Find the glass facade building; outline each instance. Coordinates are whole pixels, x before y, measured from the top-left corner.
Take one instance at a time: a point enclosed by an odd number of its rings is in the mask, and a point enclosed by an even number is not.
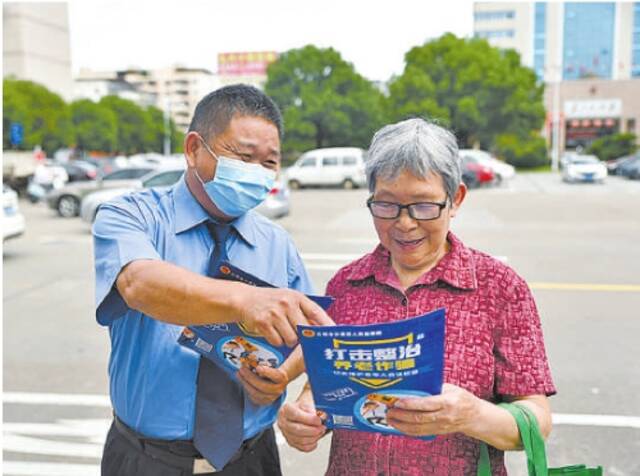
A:
[[[640,77],[640,2],[636,2],[633,6],[633,19],[632,42],[632,56],[631,63],[632,61],[631,74],[632,77]]]
[[[546,32],[547,6],[546,2],[535,2],[534,27],[534,39],[533,56],[534,70],[539,80],[543,80],[544,76],[546,51]]]
[[[590,77],[608,79],[612,78],[615,19],[616,3],[587,3],[567,2],[565,6],[564,16],[563,61],[563,79],[570,80]]]

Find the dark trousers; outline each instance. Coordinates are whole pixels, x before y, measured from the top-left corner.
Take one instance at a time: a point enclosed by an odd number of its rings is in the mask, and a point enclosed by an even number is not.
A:
[[[108,434],[103,453],[101,465],[101,476],[192,476],[193,457],[177,455],[157,446],[136,442],[124,435],[112,424]],[[213,476],[281,476],[280,461],[274,431],[270,428],[264,432],[260,438],[252,448],[244,450],[238,459],[229,464],[221,471],[209,474]]]

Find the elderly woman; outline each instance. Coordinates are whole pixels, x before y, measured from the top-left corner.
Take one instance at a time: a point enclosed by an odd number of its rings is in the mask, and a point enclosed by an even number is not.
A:
[[[502,451],[520,448],[517,426],[510,413],[494,404],[501,401],[518,401],[535,412],[545,438],[551,430],[551,416],[547,397],[555,392],[546,357],[540,321],[533,298],[525,282],[512,269],[488,255],[467,247],[448,229],[466,196],[466,188],[461,180],[461,167],[455,138],[449,131],[421,119],[412,119],[384,127],[373,138],[366,167],[371,196],[367,202],[380,243],[372,252],[341,269],[328,284],[327,293],[337,299],[328,312],[337,324],[366,324],[396,321],[442,307],[447,308],[444,383],[441,395],[401,399],[387,414],[388,423],[407,435],[440,435],[431,441],[402,436],[342,430],[334,431],[327,475],[476,475],[481,440],[489,444],[493,475],[506,474]],[[315,411],[310,390],[305,388],[297,401],[281,408],[279,425],[289,444],[303,451],[312,451],[326,431]]]

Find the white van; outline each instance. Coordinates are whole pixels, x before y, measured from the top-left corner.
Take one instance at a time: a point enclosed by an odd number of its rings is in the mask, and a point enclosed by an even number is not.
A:
[[[346,147],[342,148],[329,148],[317,149],[306,152],[287,171],[287,178],[290,189],[298,189],[305,186],[341,186],[346,189],[356,188],[365,186],[366,182],[364,167],[365,153],[362,149],[353,147]]]

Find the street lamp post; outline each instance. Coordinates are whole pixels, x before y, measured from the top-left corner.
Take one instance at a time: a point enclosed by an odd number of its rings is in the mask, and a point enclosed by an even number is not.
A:
[[[168,157],[171,153],[171,138],[170,115],[170,102],[169,98],[166,98],[165,105],[163,113],[164,123],[164,155]]]

